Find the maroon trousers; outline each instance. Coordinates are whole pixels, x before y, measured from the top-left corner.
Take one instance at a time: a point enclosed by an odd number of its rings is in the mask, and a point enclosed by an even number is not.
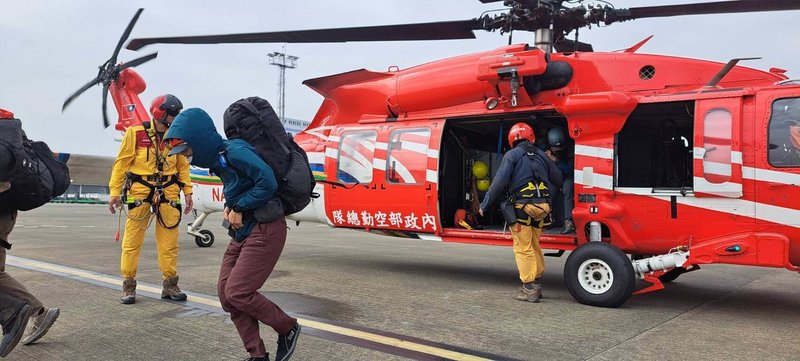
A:
[[[259,320],[271,327],[279,334],[284,334],[290,331],[297,322],[267,298],[258,292],[270,275],[283,250],[287,233],[286,222],[284,217],[271,223],[260,223],[254,226],[249,236],[241,242],[231,241],[223,258],[218,284],[218,293],[223,309],[229,313],[246,349],[253,358],[267,353],[259,332]]]

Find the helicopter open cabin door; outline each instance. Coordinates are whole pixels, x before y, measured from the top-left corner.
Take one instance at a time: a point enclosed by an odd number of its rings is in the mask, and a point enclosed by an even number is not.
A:
[[[712,197],[739,198],[743,197],[742,176],[741,128],[742,97],[726,97],[728,98],[702,99],[697,101],[695,109],[695,127],[693,157],[694,183],[694,192],[696,197]]]

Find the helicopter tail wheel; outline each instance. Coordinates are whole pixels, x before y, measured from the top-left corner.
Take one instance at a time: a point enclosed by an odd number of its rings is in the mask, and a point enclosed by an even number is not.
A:
[[[635,280],[636,275],[629,259],[623,252],[616,247],[607,243],[597,242],[592,242],[581,246],[571,253],[566,262],[564,274],[566,286],[573,297],[581,303],[594,306],[607,307],[617,307],[626,302],[634,290]]]
[[[197,246],[205,248],[206,247],[210,247],[214,242],[214,235],[212,231],[208,230],[201,230],[198,232],[202,235],[200,236],[195,236],[195,241],[197,245]]]

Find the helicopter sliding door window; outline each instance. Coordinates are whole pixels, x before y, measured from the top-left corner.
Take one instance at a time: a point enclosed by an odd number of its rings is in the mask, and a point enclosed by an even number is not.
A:
[[[740,97],[698,100],[696,109],[695,146],[693,151],[695,175],[694,179],[696,196],[718,196],[734,198],[742,197],[742,158],[740,136],[740,116],[742,112],[742,101]]]
[[[800,98],[787,98],[783,99],[779,99],[773,102],[769,126],[768,141],[768,160],[770,165],[774,167],[800,167]]]
[[[386,167],[386,174],[387,182],[398,184],[420,184],[426,181],[428,165],[428,153],[431,134],[431,130],[427,128],[419,128],[417,129],[399,129],[392,131],[389,137],[388,148],[388,153]]]
[[[373,174],[373,162],[377,133],[373,131],[356,131],[344,133],[341,137],[339,147],[337,178],[339,182],[348,183],[368,184],[372,182]]]
[[[684,193],[692,190],[693,185],[691,161],[692,135],[694,124],[691,114],[694,105],[692,101],[641,104],[633,111],[616,137],[615,148],[615,185],[617,189],[625,188],[626,192],[647,194],[660,193]]]

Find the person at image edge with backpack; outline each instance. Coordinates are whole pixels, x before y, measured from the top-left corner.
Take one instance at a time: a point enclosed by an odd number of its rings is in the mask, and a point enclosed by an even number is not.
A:
[[[5,272],[6,252],[12,248],[7,239],[16,222],[17,212],[36,208],[46,203],[51,199],[64,193],[69,186],[70,178],[66,165],[54,157],[52,152],[45,143],[28,140],[22,128],[20,120],[14,118],[13,113],[0,108],[0,320],[3,336],[0,346],[0,357],[4,357],[12,351],[20,340],[26,345],[34,343],[44,335],[58,318],[60,312],[58,308],[47,308],[19,282]],[[31,332],[22,340],[22,336],[28,323],[32,323]]]
[[[538,303],[542,295],[540,279],[544,272],[544,259],[539,243],[543,225],[551,210],[552,198],[558,192],[558,188],[562,183],[562,175],[554,162],[541,150],[534,146],[535,136],[533,129],[526,123],[517,123],[508,132],[508,143],[513,148],[503,156],[501,163],[492,183],[480,207],[481,215],[505,193],[509,194],[508,200],[501,204],[501,212],[511,231],[515,258],[522,286],[513,297],[518,300]]]
[[[273,270],[285,245],[287,230],[284,206],[278,194],[283,178],[275,177],[280,173],[260,155],[259,149],[242,139],[224,140],[217,131],[210,116],[202,109],[192,108],[184,111],[176,118],[166,136],[173,148],[170,154],[182,154],[188,157],[192,165],[207,168],[222,180],[226,206],[224,214],[232,239],[223,257],[218,284],[218,295],[224,310],[229,312],[251,360],[270,360],[259,331],[259,320],[273,328],[278,335],[277,361],[287,361],[294,352],[301,327],[296,319],[288,315],[278,306],[258,292]],[[255,135],[271,139],[275,134],[268,134],[277,118],[268,103],[259,97],[240,100],[247,102],[248,110],[237,112],[240,107],[235,103],[225,113],[226,135],[233,139],[233,130],[248,122]],[[263,101],[261,109],[252,104],[254,99]],[[293,165],[292,159],[283,158],[285,165]],[[290,145],[284,144],[285,150]]]

